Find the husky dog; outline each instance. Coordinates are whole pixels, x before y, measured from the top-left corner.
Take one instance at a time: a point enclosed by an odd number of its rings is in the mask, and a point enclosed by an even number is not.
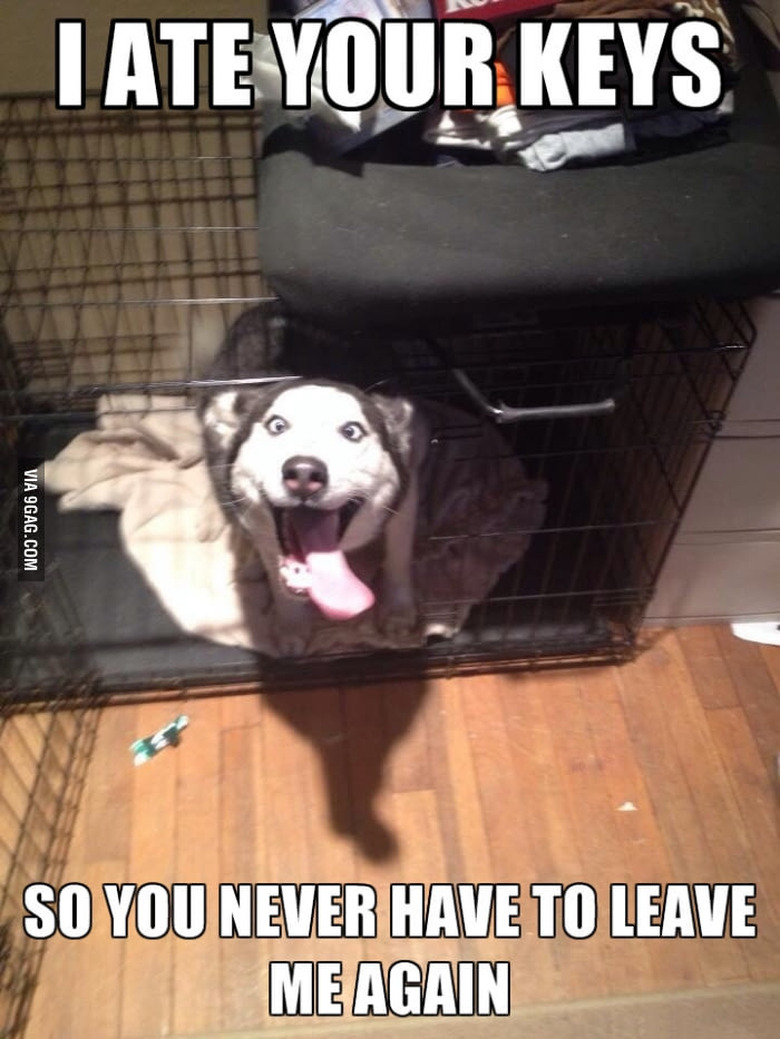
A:
[[[207,462],[218,498],[229,519],[247,535],[262,563],[272,588],[278,639],[288,654],[304,650],[313,607],[334,621],[354,617],[374,605],[375,595],[352,571],[345,554],[382,537],[383,541],[382,585],[377,606],[378,625],[391,635],[411,629],[416,620],[411,568],[418,498],[417,476],[426,438],[414,405],[406,399],[364,392],[349,384],[321,377],[333,352],[313,342],[277,312],[260,306],[242,315],[231,327],[207,376],[209,380],[238,380],[262,377],[275,378],[261,385],[208,386],[203,392],[199,404]]]

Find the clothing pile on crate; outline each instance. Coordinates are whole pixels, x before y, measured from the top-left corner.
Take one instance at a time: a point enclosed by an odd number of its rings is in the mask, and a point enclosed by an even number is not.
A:
[[[725,90],[722,100],[714,108],[682,109],[675,101],[669,88],[670,77],[679,69],[667,50],[662,56],[657,72],[655,105],[651,108],[632,108],[625,102],[626,92],[621,90],[622,103],[619,109],[573,108],[516,108],[512,86],[516,77],[516,31],[510,28],[501,39],[496,71],[505,88],[497,98],[499,105],[494,112],[444,111],[431,113],[425,127],[425,140],[445,151],[455,146],[481,150],[504,162],[516,162],[542,173],[569,165],[591,163],[623,156],[641,157],[667,150],[682,138],[691,138],[696,146],[709,145],[724,139],[734,103],[732,88],[738,65],[734,37],[729,21],[718,0],[563,0],[545,17],[570,21],[593,19],[676,20],[687,18],[706,18],[719,24],[723,46],[718,58],[721,65]],[[627,69],[619,53],[615,53],[615,73],[604,80],[620,88],[626,87]]]
[[[460,3],[458,14],[491,22],[495,32],[496,109],[492,110],[431,108],[421,113],[389,112],[381,100],[368,111],[340,111],[327,104],[317,65],[313,74],[311,108],[305,112],[276,112],[284,122],[305,121],[330,150],[370,160],[433,165],[473,165],[497,162],[520,165],[539,172],[606,162],[640,162],[680,151],[711,147],[727,140],[741,58],[729,17],[719,0],[564,0],[554,5],[515,0],[525,10],[508,17],[506,0],[466,8]],[[682,69],[665,43],[655,76],[655,98],[652,107],[630,105],[628,63],[618,42],[607,43],[603,53],[614,55],[614,71],[604,74],[603,85],[618,88],[618,108],[570,107],[518,107],[514,88],[517,72],[516,18],[548,21],[631,21],[643,26],[657,21],[678,22],[701,19],[719,26],[721,45],[716,53],[707,53],[721,67],[723,95],[711,108],[682,108],[670,90],[671,79]],[[286,0],[286,13],[301,19],[359,17],[370,21],[388,16],[420,18],[442,15],[444,0],[370,0],[319,0],[311,6],[304,0]],[[279,69],[269,36],[257,36],[254,48],[253,79],[261,99],[278,100]],[[576,81],[576,56],[572,48],[564,60],[567,77]],[[771,7],[777,0],[761,0],[761,15],[766,15],[765,4]],[[490,15],[495,7],[501,16]]]

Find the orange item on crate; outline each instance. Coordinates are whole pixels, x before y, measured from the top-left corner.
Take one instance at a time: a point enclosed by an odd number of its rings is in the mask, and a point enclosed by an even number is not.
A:
[[[501,108],[510,105],[515,105],[515,91],[513,82],[504,64],[497,59],[494,63],[496,74],[496,108]]]

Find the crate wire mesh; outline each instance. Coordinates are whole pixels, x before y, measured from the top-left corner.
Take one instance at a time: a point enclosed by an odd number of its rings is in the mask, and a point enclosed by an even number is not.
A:
[[[266,294],[258,269],[255,206],[255,126],[251,115],[170,113],[101,112],[93,99],[86,112],[57,112],[51,99],[6,98],[3,102],[2,197],[6,229],[3,246],[5,324],[30,394],[51,393],[58,402],[88,395],[90,386],[187,380],[192,377],[192,358],[181,345],[192,342],[192,329],[201,308],[218,309],[224,322],[237,315],[248,302]]]
[[[68,847],[94,741],[98,713],[94,706],[77,709],[11,713],[5,705],[0,716],[0,1036],[11,1039],[22,1036],[42,957],[45,943],[24,936],[20,927],[23,891],[30,883],[45,882],[57,888],[63,879]]]
[[[65,548],[81,551],[79,568],[69,570],[50,539],[49,577],[43,586],[28,585],[20,599],[14,580],[13,501],[5,502],[3,686],[16,701],[41,699],[66,685],[115,693],[122,690],[190,687],[222,681],[259,679],[280,686],[322,681],[584,660],[617,660],[629,654],[668,544],[754,336],[742,306],[707,302],[674,309],[527,315],[512,328],[485,329],[443,342],[447,361],[426,341],[346,343],[342,376],[365,387],[394,379],[406,391],[475,411],[452,374],[450,364],[462,369],[488,399],[519,407],[572,404],[619,394],[614,414],[574,420],[548,419],[502,427],[504,450],[521,458],[530,476],[546,479],[550,489],[546,520],[521,564],[510,568],[455,639],[412,652],[361,654],[285,663],[260,662],[250,653],[200,653],[171,629],[134,630],[126,612],[117,612],[115,630],[127,635],[118,658],[111,638],[89,630],[96,585],[102,585],[99,613],[112,613],[111,591],[133,576],[92,566],[115,534],[115,516],[85,534],[69,526]],[[258,128],[251,113],[103,113],[93,100],[85,112],[56,112],[50,98],[4,99],[2,180],[6,230],[2,240],[4,350],[3,437],[7,451],[51,452],[94,419],[95,400],[107,393],[170,394],[190,408],[187,390],[200,372],[194,344],[198,327],[217,333],[249,305],[272,298],[258,267],[255,211]],[[467,444],[472,426],[446,432]],[[140,666],[132,654],[148,649]],[[161,654],[176,662],[162,669]]]
[[[248,113],[105,113],[92,98],[84,112],[57,112],[50,97],[0,97],[0,195],[4,227],[0,242],[0,463],[3,475],[0,522],[0,1036],[21,1036],[43,946],[21,938],[16,925],[22,890],[35,879],[58,884],[94,736],[99,698],[126,690],[179,689],[246,679],[283,685],[624,658],[631,653],[640,620],[672,535],[755,334],[741,306],[699,302],[676,312],[528,315],[515,327],[484,330],[437,345],[421,341],[346,344],[343,375],[364,386],[395,379],[403,389],[474,412],[448,365],[457,365],[489,400],[519,407],[566,405],[617,394],[615,414],[578,420],[547,419],[502,428],[504,449],[550,485],[546,519],[521,564],[510,568],[455,639],[412,652],[356,654],[286,664],[263,662],[250,653],[206,652],[174,630],[138,627],[138,616],[150,612],[149,594],[142,585],[134,610],[116,610],[116,589],[132,584],[133,573],[120,565],[115,516],[98,517],[92,526],[50,524],[46,580],[40,584],[17,582],[15,459],[55,450],[94,420],[96,401],[107,393],[169,394],[189,409],[189,390],[201,364],[193,345],[200,327],[216,335],[246,307],[272,297],[258,268],[255,212],[258,126]],[[466,455],[475,426],[469,419],[439,435],[457,438]],[[94,616],[107,612],[112,636],[94,634]]]

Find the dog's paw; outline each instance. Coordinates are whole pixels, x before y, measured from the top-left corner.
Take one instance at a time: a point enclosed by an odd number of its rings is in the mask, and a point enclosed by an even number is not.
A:
[[[305,655],[308,643],[308,638],[298,634],[294,634],[287,631],[283,631],[276,629],[272,634],[273,643],[277,654],[283,658],[294,658],[301,657]]]
[[[386,584],[378,600],[376,610],[376,621],[378,630],[387,638],[395,640],[401,640],[409,637],[415,632],[418,626],[418,611],[414,594],[410,586]]]
[[[449,640],[455,637],[459,630],[459,626],[455,623],[433,622],[427,622],[424,629],[424,634],[426,641],[430,643]]]
[[[271,626],[271,639],[278,654],[283,657],[298,657],[305,655],[312,633],[312,623],[311,612],[308,602],[297,602],[280,598],[274,602]]]

